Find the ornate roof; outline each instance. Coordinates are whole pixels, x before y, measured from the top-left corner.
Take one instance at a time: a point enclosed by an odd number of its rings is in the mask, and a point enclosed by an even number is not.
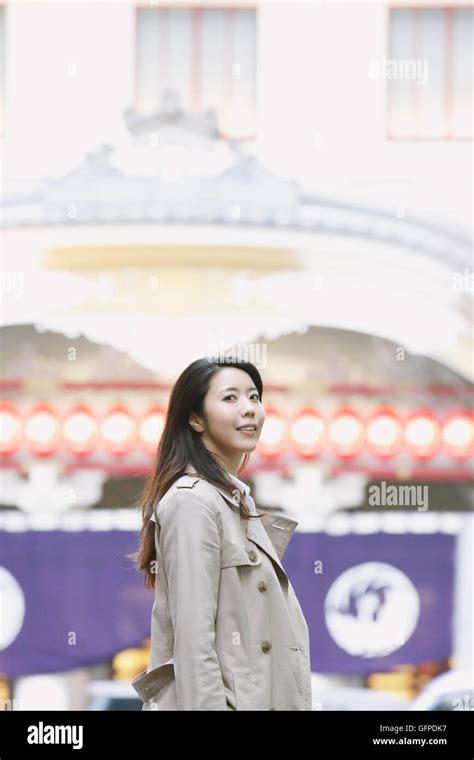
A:
[[[129,135],[120,145],[103,144],[88,153],[81,164],[59,178],[29,183],[4,183],[4,195],[0,207],[0,226],[71,225],[109,223],[178,223],[184,225],[206,224],[310,231],[378,240],[412,249],[456,268],[471,266],[471,246],[468,233],[419,216],[400,218],[390,209],[330,198],[307,191],[290,179],[276,176],[267,170],[253,153],[255,146],[224,139],[217,132],[215,114],[190,115],[183,113],[174,93],[166,92],[158,112],[144,116],[129,109],[123,114]]]

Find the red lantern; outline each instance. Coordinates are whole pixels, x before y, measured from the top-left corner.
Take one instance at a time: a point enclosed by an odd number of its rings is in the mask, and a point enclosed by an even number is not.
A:
[[[436,416],[430,409],[422,409],[412,412],[405,422],[404,429],[404,437],[406,446],[409,452],[415,457],[420,460],[430,458],[434,456],[440,448],[441,438],[441,431],[440,424]]]
[[[379,407],[369,418],[366,423],[366,443],[368,452],[373,455],[382,459],[388,459],[398,454],[402,447],[403,443],[403,427],[400,419],[390,407]]]
[[[154,454],[157,450],[164,426],[166,417],[166,412],[162,407],[156,406],[148,410],[142,417],[139,422],[138,431],[139,442],[141,446],[147,453]]]
[[[279,412],[275,407],[267,407],[265,421],[261,433],[257,448],[258,453],[264,458],[269,459],[274,459],[279,457],[284,451],[287,445],[288,433],[288,425],[287,421]]]
[[[474,454],[474,417],[472,413],[461,411],[456,411],[451,413],[443,420],[442,431],[442,438],[443,446],[448,453],[453,457],[457,459],[465,459]]]
[[[34,406],[30,411],[26,419],[24,426],[24,434],[25,442],[31,452],[39,456],[50,456],[58,449],[61,441],[61,425],[59,417],[55,410],[49,404],[41,403]]]
[[[304,459],[311,459],[316,457],[321,453],[324,443],[325,426],[322,416],[315,410],[309,407],[305,407],[298,412],[292,421],[290,425],[289,435],[291,447],[296,455]]]
[[[137,437],[137,426],[136,421],[130,412],[124,405],[118,404],[109,410],[100,423],[100,433],[102,441],[106,449],[112,454],[116,456],[122,456],[130,452],[136,443]]]
[[[72,453],[79,456],[84,456],[91,453],[96,447],[98,439],[98,423],[92,411],[85,405],[79,404],[71,409],[63,418],[62,429],[63,446]]]
[[[355,456],[362,450],[364,443],[364,426],[361,418],[355,411],[348,407],[343,407],[336,412],[331,419],[328,429],[328,439],[331,447],[338,456],[344,458],[350,458]]]
[[[22,424],[20,414],[17,408],[13,403],[3,400],[0,404],[0,454],[4,456],[10,456],[16,452],[20,446],[22,441]]]

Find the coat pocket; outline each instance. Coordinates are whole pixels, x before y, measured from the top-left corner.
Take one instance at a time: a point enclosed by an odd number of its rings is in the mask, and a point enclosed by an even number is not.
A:
[[[311,710],[311,670],[308,650],[302,642],[296,642],[292,644],[276,644],[274,648],[275,663],[282,688],[278,690],[274,703],[275,708],[279,710]]]
[[[144,671],[137,675],[130,683],[144,703],[152,698],[156,699],[167,685],[174,679],[174,661],[172,659],[148,672]]]
[[[252,545],[245,546],[241,544],[237,544],[230,542],[225,542],[221,548],[221,568],[241,566],[259,566],[262,562],[261,551],[256,546]]]
[[[234,686],[235,700],[235,709],[239,711],[249,711],[255,709],[252,687],[252,682],[250,677],[250,673],[232,672]]]

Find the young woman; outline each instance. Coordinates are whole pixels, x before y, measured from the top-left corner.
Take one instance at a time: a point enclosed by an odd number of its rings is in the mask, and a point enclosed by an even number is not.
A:
[[[148,710],[311,710],[311,677],[308,626],[281,559],[298,522],[287,518],[257,511],[249,487],[238,478],[258,442],[265,417],[262,401],[263,387],[260,375],[254,364],[222,359],[214,360],[197,359],[184,370],[174,385],[153,471],[148,480],[141,503],[143,522],[139,551],[133,557],[147,587],[155,590],[151,621],[151,651],[148,667],[131,682]]]

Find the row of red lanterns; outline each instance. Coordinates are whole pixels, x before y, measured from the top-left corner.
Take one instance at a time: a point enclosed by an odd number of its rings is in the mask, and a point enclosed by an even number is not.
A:
[[[389,406],[378,407],[368,415],[362,415],[350,407],[343,406],[327,417],[311,407],[306,407],[287,417],[274,407],[266,407],[266,419],[256,451],[264,458],[272,460],[289,450],[302,459],[314,459],[327,450],[346,460],[364,453],[386,460],[404,452],[420,460],[430,459],[441,451],[460,461],[474,454],[474,417],[472,412],[464,410],[451,411],[439,418],[432,410],[424,408],[401,415]],[[149,454],[154,454],[164,425],[166,408],[154,405],[143,414],[137,416],[123,404],[116,405],[100,416],[84,404],[75,405],[63,415],[47,403],[37,404],[23,415],[12,402],[0,402],[0,453],[6,456],[14,455],[23,445],[36,456],[50,456],[62,448],[77,456],[86,456],[101,448],[116,456],[123,456],[130,453],[138,447]]]

